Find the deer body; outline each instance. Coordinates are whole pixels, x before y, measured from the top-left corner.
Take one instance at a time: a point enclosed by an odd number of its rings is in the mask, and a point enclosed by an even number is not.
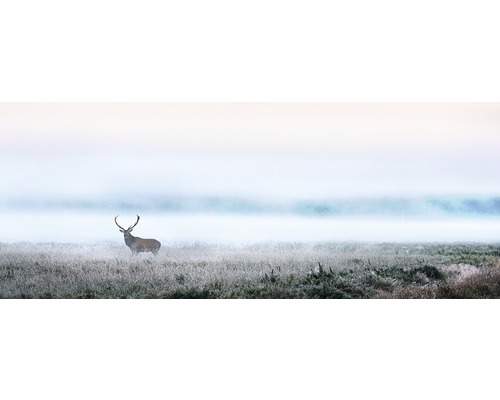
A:
[[[159,251],[161,244],[158,240],[152,239],[143,239],[139,237],[135,237],[130,233],[139,221],[140,218],[137,214],[137,220],[135,224],[130,226],[127,230],[118,225],[117,220],[118,214],[115,218],[115,223],[119,228],[124,235],[125,244],[129,247],[132,253],[136,254],[140,252],[151,252],[156,255]]]
[[[157,240],[153,239],[143,239],[139,237],[135,237],[130,234],[125,238],[125,243],[130,249],[133,253],[146,252],[151,252],[156,255],[161,247],[161,243]]]

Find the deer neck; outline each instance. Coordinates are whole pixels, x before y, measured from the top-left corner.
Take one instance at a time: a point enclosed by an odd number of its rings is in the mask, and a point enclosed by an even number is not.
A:
[[[130,247],[135,241],[136,239],[136,237],[135,237],[130,234],[127,234],[129,235],[124,238],[125,240],[126,245]]]

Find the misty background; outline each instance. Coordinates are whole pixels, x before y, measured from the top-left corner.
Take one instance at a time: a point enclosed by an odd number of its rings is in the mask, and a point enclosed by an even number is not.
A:
[[[497,241],[500,236],[500,183],[497,177],[500,162],[495,154],[500,144],[500,106],[494,103],[4,103],[0,105],[0,218],[7,223],[0,233],[0,241],[54,241],[58,242],[101,241],[119,242],[123,240],[112,219],[118,213],[121,226],[131,225],[138,213],[142,219],[133,232],[140,237],[155,237],[165,243],[190,242],[329,241]]]

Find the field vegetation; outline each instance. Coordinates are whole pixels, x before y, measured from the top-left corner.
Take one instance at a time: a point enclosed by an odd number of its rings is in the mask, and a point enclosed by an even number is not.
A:
[[[0,244],[0,298],[275,298],[299,299],[318,298],[500,298],[500,246],[491,244],[419,244],[299,243],[269,243],[241,246],[197,244],[168,246],[163,247],[158,256],[147,254],[132,255],[125,246],[112,244],[60,244],[54,243],[38,244],[26,243]]]

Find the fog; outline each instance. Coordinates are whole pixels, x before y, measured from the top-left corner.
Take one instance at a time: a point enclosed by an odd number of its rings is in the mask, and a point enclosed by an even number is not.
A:
[[[381,217],[311,217],[291,215],[256,215],[189,213],[150,213],[141,213],[141,218],[133,233],[141,238],[155,238],[161,241],[164,247],[176,244],[199,242],[207,243],[244,244],[264,242],[324,242],[328,241],[387,242],[498,242],[500,237],[500,218],[442,218],[436,219]],[[114,223],[113,213],[61,211],[46,212],[34,211],[12,212],[0,212],[0,218],[4,227],[0,232],[0,242],[28,242],[89,243],[106,242],[123,243],[123,236]],[[135,222],[137,215],[130,213],[120,214],[118,221],[122,227],[127,227]]]
[[[0,160],[0,193],[3,202],[27,199],[91,200],[95,201],[139,198],[143,199],[171,196],[228,196],[258,199],[276,199],[285,200],[339,198],[464,195],[475,196],[500,194],[500,181],[495,177],[499,167],[496,157],[487,157],[473,163],[465,159],[448,159],[439,154],[423,156],[416,154],[403,156],[391,155],[384,157],[367,156],[333,157],[322,155],[246,154],[151,153],[147,154],[122,154],[97,152],[80,154],[5,155]]]
[[[133,222],[137,213],[142,216],[141,222],[134,232],[141,237],[156,237],[167,242],[184,241],[228,242],[357,240],[378,241],[491,241],[500,238],[496,227],[500,213],[500,159],[496,155],[499,144],[500,113],[497,103],[214,103],[0,103],[0,218],[10,224],[0,234],[0,241],[121,241],[112,218],[117,214]]]

